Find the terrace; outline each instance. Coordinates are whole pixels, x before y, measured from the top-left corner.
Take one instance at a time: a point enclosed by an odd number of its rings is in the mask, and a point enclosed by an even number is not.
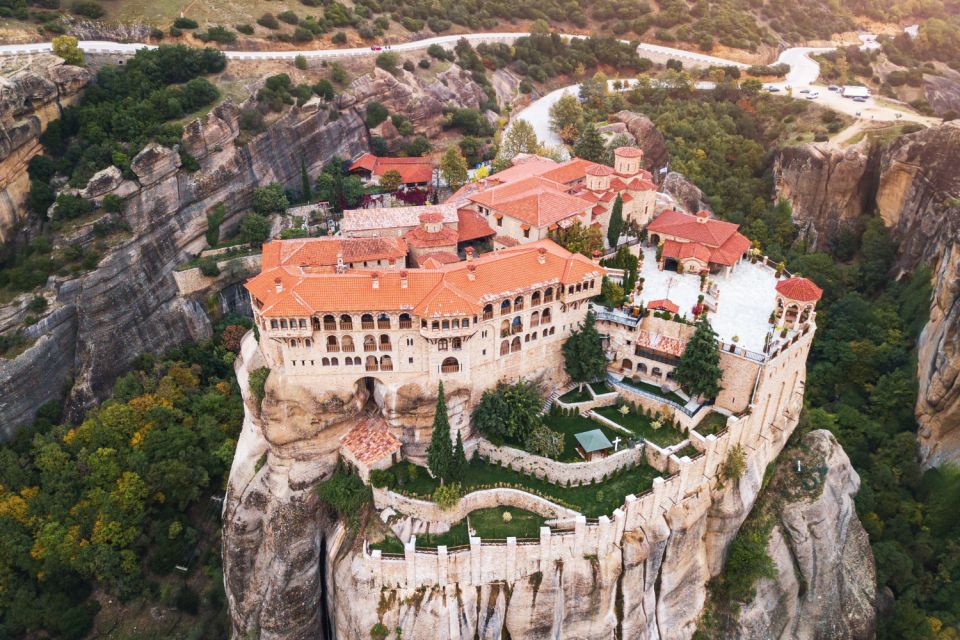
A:
[[[539,539],[540,527],[545,524],[545,518],[538,514],[521,509],[509,507],[496,507],[484,509],[478,509],[469,513],[467,517],[451,525],[448,531],[435,534],[429,533],[417,534],[417,548],[434,549],[439,546],[443,545],[449,548],[468,545],[470,535],[478,536],[487,541],[494,540],[504,540],[509,537],[515,537],[519,539]],[[379,549],[385,553],[404,554],[404,544],[395,534],[389,533],[381,541],[370,545],[370,549]],[[504,519],[504,513],[510,513],[509,521]]]
[[[728,275],[712,274],[708,277],[717,287],[717,310],[709,314],[711,323],[719,338],[726,343],[735,343],[739,346],[755,352],[763,352],[766,337],[771,329],[768,320],[776,305],[776,284],[778,280],[773,269],[761,263],[754,264],[744,259]],[[644,247],[642,265],[639,276],[644,279],[641,298],[645,303],[654,300],[667,299],[679,306],[681,316],[692,317],[692,310],[701,294],[699,274],[680,274],[674,271],[658,270],[655,247]]]

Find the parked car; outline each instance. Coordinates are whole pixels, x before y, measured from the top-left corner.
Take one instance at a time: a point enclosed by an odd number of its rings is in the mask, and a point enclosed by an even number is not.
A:
[[[859,97],[854,97],[852,101],[860,103],[864,103],[868,100],[867,99],[866,97],[858,96]]]
[[[382,47],[378,45],[372,45],[371,48],[372,51],[378,51],[382,50]]]
[[[803,94],[807,94],[810,93],[810,89],[806,88],[799,90],[799,93]]]
[[[770,92],[779,92],[780,88],[776,85],[767,85],[766,89]]]
[[[810,91],[806,97],[806,99],[810,100],[814,100],[818,98],[820,94],[819,93],[818,91]]]
[[[838,92],[840,91],[840,87],[836,85],[829,85],[827,90],[834,92]]]

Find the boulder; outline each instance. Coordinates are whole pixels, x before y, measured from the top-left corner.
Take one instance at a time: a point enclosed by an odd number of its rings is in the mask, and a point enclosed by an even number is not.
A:
[[[176,172],[181,165],[181,161],[178,153],[172,149],[160,145],[156,143],[150,143],[134,157],[131,163],[131,170],[136,174],[141,185],[146,186],[151,185]]]
[[[646,115],[624,109],[613,116],[613,120],[624,124],[628,133],[634,136],[639,147],[644,151],[644,167],[656,176],[661,169],[667,165],[669,154],[663,137],[654,124]]]
[[[702,191],[680,173],[670,171],[665,177],[661,187],[662,191],[672,197],[676,206],[689,213],[695,213],[702,210],[711,210]]]
[[[120,186],[123,181],[122,172],[118,167],[112,165],[98,172],[90,179],[85,187],[80,193],[82,197],[90,199],[97,198],[112,192]]]

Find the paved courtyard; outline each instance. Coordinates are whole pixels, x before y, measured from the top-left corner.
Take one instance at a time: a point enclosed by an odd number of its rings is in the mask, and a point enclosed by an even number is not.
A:
[[[766,335],[770,329],[768,319],[775,306],[776,295],[775,286],[777,281],[771,268],[744,260],[727,276],[720,274],[709,276],[719,289],[717,313],[708,314],[712,325],[722,341],[731,342],[734,335],[739,337],[738,346],[762,353]],[[655,248],[642,248],[644,258],[640,276],[645,279],[641,298],[645,305],[652,300],[667,299],[679,306],[681,315],[689,318],[700,294],[700,277],[695,274],[679,274],[673,271],[658,271]]]

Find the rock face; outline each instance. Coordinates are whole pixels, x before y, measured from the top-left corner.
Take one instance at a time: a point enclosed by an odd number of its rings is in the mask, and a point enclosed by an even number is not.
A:
[[[629,133],[635,137],[638,146],[644,151],[644,167],[657,177],[660,169],[666,166],[668,159],[668,153],[664,138],[651,120],[645,115],[627,110],[623,110],[614,115],[614,120],[624,123]]]
[[[42,150],[38,139],[49,122],[59,118],[61,109],[71,104],[81,89],[89,82],[91,75],[87,69],[65,65],[61,59],[51,55],[40,55],[32,58],[27,69],[4,69],[2,65],[12,65],[12,61],[0,61],[0,246],[8,242],[26,213],[24,205],[29,188],[29,178],[25,169],[30,160]]]
[[[825,247],[831,236],[845,226],[857,224],[859,217],[877,210],[899,245],[897,268],[901,274],[925,263],[934,273],[934,291],[930,321],[920,337],[918,373],[919,389],[916,413],[920,426],[919,438],[925,465],[936,465],[960,459],[960,286],[958,241],[960,231],[960,179],[953,160],[960,156],[960,122],[948,122],[943,125],[900,137],[885,146],[871,148],[857,146],[841,154],[812,144],[782,150],[774,163],[777,191],[792,202],[796,222],[810,228],[811,247]]]
[[[703,192],[684,176],[676,172],[668,172],[661,186],[662,190],[673,198],[676,206],[689,213],[696,213],[702,210],[712,210],[703,193]]]
[[[735,638],[774,638],[805,640],[868,640],[875,635],[876,576],[869,539],[857,517],[853,499],[859,488],[859,478],[834,436],[826,431],[815,431],[805,435],[796,449],[790,449],[781,456],[774,477],[768,486],[777,514],[767,548],[778,572],[775,578],[758,580],[755,599],[741,608]],[[803,472],[796,473],[798,462]]]
[[[371,73],[355,79],[341,97],[340,108],[359,107],[370,101],[376,101],[385,105],[390,112],[404,115],[413,123],[417,130],[428,136],[436,135],[440,130],[440,117],[445,106],[452,105],[465,108],[478,108],[487,97],[482,88],[472,80],[468,72],[455,65],[438,74],[435,81],[427,83],[410,72],[400,70],[396,76],[378,67]]]
[[[779,152],[774,163],[775,188],[778,196],[787,199],[792,205],[794,222],[799,225],[801,234],[812,249],[822,249],[844,229],[851,229],[860,223],[862,216],[870,211],[874,189],[875,158],[871,156],[868,143],[864,141],[844,150],[834,149],[825,144],[808,144],[795,147],[786,147]]]
[[[951,112],[955,114],[960,113],[960,73],[946,67],[937,75],[927,74],[923,75],[923,86],[924,98],[938,116],[945,116]]]
[[[184,143],[193,149],[202,169],[190,174],[179,169],[179,155],[171,149],[149,144],[130,164],[138,180],[128,184],[136,190],[125,202],[124,221],[131,226],[132,238],[108,251],[94,270],[75,279],[56,284],[50,315],[63,320],[50,325],[49,332],[41,332],[32,346],[13,361],[0,364],[0,422],[7,437],[17,425],[30,420],[37,407],[60,396],[65,380],[74,380],[68,400],[68,415],[76,416],[90,403],[102,398],[140,352],[156,352],[210,335],[211,325],[201,303],[180,297],[172,273],[178,264],[205,247],[206,213],[222,201],[227,215],[224,225],[236,225],[240,215],[249,209],[253,187],[274,182],[299,185],[301,157],[312,174],[333,156],[351,157],[367,149],[366,134],[362,121],[350,111],[331,123],[326,110],[293,108],[271,127],[244,146],[236,146],[238,108],[226,102],[212,110],[201,122],[187,126]],[[109,169],[87,188],[115,187],[115,177]]]

